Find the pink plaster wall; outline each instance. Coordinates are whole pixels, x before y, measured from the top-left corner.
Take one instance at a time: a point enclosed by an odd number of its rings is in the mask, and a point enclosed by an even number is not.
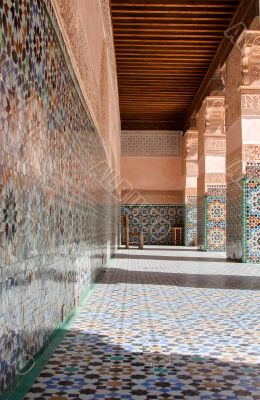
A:
[[[124,156],[121,160],[121,177],[130,184],[132,189],[149,190],[183,190],[184,186],[184,179],[182,175],[182,161],[181,157],[128,157]]]
[[[206,173],[224,173],[226,172],[225,167],[226,169],[226,158],[225,156],[207,155],[205,157],[205,167]]]

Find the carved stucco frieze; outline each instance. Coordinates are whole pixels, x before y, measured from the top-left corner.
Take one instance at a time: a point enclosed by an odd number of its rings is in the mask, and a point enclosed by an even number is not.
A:
[[[239,88],[242,83],[241,68],[241,50],[239,46],[234,46],[226,62],[225,75],[226,73],[226,113],[225,120],[226,130],[227,132],[234,122],[240,117],[241,113],[241,104]]]
[[[197,161],[198,157],[198,132],[196,131],[187,131],[184,138],[185,140],[185,159],[188,160],[192,160]]]
[[[97,83],[95,79],[95,75],[91,63],[89,47],[83,30],[78,11],[77,2],[76,0],[51,0],[52,4],[70,55],[72,63],[80,83],[83,90],[83,94],[86,100],[93,112],[95,119],[98,123],[100,122],[99,107],[97,96]]]
[[[246,30],[242,36],[242,43],[243,47],[242,56],[242,71],[243,85],[252,86],[257,85],[260,89],[260,31]]]
[[[225,138],[214,138],[208,137],[210,138],[206,138],[205,143],[205,152],[208,154],[225,154],[226,152],[226,142]]]
[[[187,162],[186,165],[186,177],[197,177],[198,173],[198,164],[195,160],[195,162]]]
[[[224,173],[206,173],[205,176],[205,181],[207,186],[210,185],[214,184],[218,184],[225,185],[226,183],[226,174]]]
[[[185,178],[184,200],[187,202],[187,197],[192,194],[193,195],[197,195],[197,179],[194,184],[194,182],[189,180],[190,177],[196,178],[198,175],[198,133],[197,129],[190,129],[185,132],[184,139],[183,146],[184,144],[183,152],[184,156],[183,163],[183,167],[184,167],[183,171]]]
[[[243,116],[245,116],[260,115],[260,89],[251,89],[245,90],[247,89],[241,89],[241,111]]]
[[[108,88],[108,81],[112,74],[114,92],[111,97],[114,99],[113,103],[117,109],[114,115],[118,119],[116,128],[120,133],[120,125],[116,71],[115,58],[113,47],[113,40],[111,20],[109,6],[109,0],[100,0],[105,37],[102,50],[101,82],[97,82],[93,64],[90,54],[91,54],[87,38],[82,21],[77,0],[51,0],[52,5],[64,39],[68,53],[83,94],[85,100],[89,107],[93,119],[97,127],[109,161],[111,168],[115,168],[116,164],[114,155],[111,149],[111,144],[107,135],[108,129],[108,117],[104,122],[104,114],[109,115]],[[102,93],[102,101],[100,101],[100,93]]]
[[[116,103],[119,105],[118,94],[118,87],[117,78],[116,63],[114,45],[113,37],[112,24],[110,8],[110,1],[108,0],[100,0],[101,7],[102,11],[104,26],[108,51],[109,58],[111,67],[111,72],[114,90],[114,94]]]

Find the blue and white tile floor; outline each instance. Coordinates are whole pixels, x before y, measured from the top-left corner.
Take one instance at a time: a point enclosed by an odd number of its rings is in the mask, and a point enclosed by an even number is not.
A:
[[[74,322],[72,328],[57,349],[24,399],[90,399],[160,399],[243,400],[260,399],[260,331],[259,327],[260,299],[258,290],[260,286],[260,265],[255,265],[225,262],[224,256],[219,253],[206,253],[181,249],[151,247],[144,250],[119,250],[111,265],[99,280],[90,298]]]

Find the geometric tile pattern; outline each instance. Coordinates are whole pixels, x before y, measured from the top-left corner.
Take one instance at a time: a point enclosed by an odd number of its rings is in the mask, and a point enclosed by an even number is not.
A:
[[[226,203],[227,215],[226,222],[227,226],[226,233],[226,239],[227,243],[226,248],[228,258],[233,259],[242,260],[242,251],[243,233],[242,229],[243,197],[242,180],[237,182],[227,182],[227,194]]]
[[[188,204],[188,202],[185,206],[185,246],[194,246],[196,241],[197,235],[197,204],[193,205],[194,204]]]
[[[255,162],[251,163],[247,163],[246,168],[246,177],[251,178],[260,178],[260,163],[256,163]]]
[[[197,199],[197,221],[198,239],[198,243],[197,243],[200,249],[206,251],[206,232],[205,213],[206,208],[205,204],[206,200],[206,196],[203,195],[199,195]]]
[[[244,261],[249,262],[260,262],[260,179],[258,178],[245,179],[245,197],[244,212],[245,224],[244,241],[245,239],[244,248],[244,252],[243,257]]]
[[[184,205],[121,205],[121,217],[127,214],[129,217],[129,227],[131,232],[138,232],[141,228],[144,236],[144,244],[159,245],[172,245],[172,233],[171,229],[174,227],[184,227]],[[121,232],[122,244],[125,244],[125,233],[123,224],[121,224]],[[134,244],[138,244],[138,237],[133,235],[134,236],[130,236],[130,242]]]
[[[207,230],[207,251],[225,251],[226,247],[226,196],[207,196],[206,202],[207,208],[207,220],[206,224]]]
[[[225,251],[226,247],[226,197],[223,195],[208,195],[204,196],[198,196],[198,245],[200,249],[208,252],[215,251]]]
[[[181,155],[181,138],[182,132],[174,131],[122,131],[121,135],[122,147],[122,156],[156,156],[173,157],[177,157]]]
[[[92,170],[101,163],[109,169],[105,152],[78,85],[49,2],[40,0],[1,0],[0,5],[0,65],[1,69],[0,92],[0,283],[0,392],[5,387],[42,346],[52,331],[71,310],[86,287],[97,273],[115,247],[117,231],[117,210],[111,186],[106,186],[101,173]]]
[[[81,399],[88,400],[107,399],[145,400],[149,399],[210,400],[259,400],[260,352],[259,330],[260,312],[260,271],[259,266],[249,266],[245,264],[228,263],[217,253],[199,253],[191,250],[187,251],[166,248],[121,251],[100,279],[87,303],[81,310],[64,340],[58,347],[27,394],[24,400],[41,399]]]

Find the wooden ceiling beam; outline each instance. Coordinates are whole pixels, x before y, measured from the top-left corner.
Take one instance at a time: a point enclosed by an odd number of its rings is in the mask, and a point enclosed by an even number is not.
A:
[[[235,27],[231,33],[225,35],[219,45],[215,55],[213,58],[211,63],[197,93],[189,107],[186,114],[184,130],[188,126],[191,115],[195,112],[200,108],[201,104],[207,93],[211,80],[214,75],[217,68],[223,64],[227,58],[233,47],[235,42],[238,38],[242,32],[245,26],[249,27],[255,16],[259,14],[259,0],[241,0],[236,12],[230,24],[230,28]],[[232,41],[229,35],[233,34],[232,35]]]
[[[115,0],[111,0],[111,7],[117,68],[121,118],[125,120],[134,119],[138,121],[145,119],[159,122],[160,119],[179,119],[179,127],[183,123],[185,113],[197,92],[226,30],[240,0]]]

